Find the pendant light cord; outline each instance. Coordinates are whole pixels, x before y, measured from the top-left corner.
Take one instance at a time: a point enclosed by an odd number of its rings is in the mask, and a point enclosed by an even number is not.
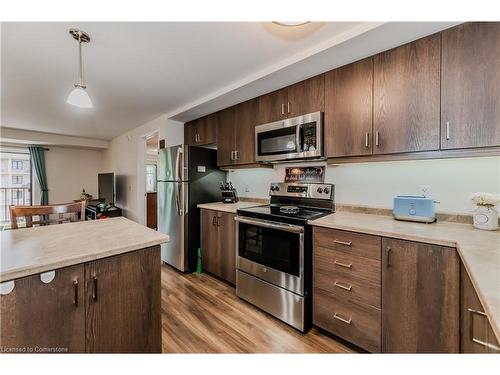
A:
[[[83,73],[82,54],[81,48],[82,42],[81,44],[82,31],[79,31],[78,45],[79,59],[79,76],[80,80],[79,82],[79,86],[83,88],[87,88],[86,87],[83,83]]]

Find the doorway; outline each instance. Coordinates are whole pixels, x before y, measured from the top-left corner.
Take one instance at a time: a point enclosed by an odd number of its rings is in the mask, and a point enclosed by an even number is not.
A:
[[[146,226],[157,231],[157,177],[158,159],[159,137],[158,131],[147,136],[145,141],[146,143],[146,152],[144,173],[145,173],[145,192],[146,222]]]

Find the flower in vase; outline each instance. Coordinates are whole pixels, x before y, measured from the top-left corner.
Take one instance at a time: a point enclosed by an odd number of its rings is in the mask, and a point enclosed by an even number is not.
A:
[[[492,207],[499,203],[500,201],[500,196],[497,194],[482,192],[476,192],[470,196],[470,200],[478,206],[481,206]]]

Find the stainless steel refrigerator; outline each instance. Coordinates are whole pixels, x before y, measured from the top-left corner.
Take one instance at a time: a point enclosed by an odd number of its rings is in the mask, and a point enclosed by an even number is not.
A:
[[[194,271],[196,267],[197,255],[197,250],[200,246],[200,212],[196,204],[221,201],[219,184],[226,181],[226,173],[217,168],[217,154],[216,150],[192,146],[178,145],[159,150],[158,179],[157,198],[158,202],[158,230],[170,236],[170,242],[161,245],[161,258],[163,262],[167,263],[184,272]]]

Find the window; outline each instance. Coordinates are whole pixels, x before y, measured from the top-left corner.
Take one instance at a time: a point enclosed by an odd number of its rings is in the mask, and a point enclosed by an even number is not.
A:
[[[154,164],[147,164],[146,167],[146,191],[149,192],[155,192],[156,190],[156,182],[157,166]]]
[[[22,185],[23,183],[23,176],[15,175],[13,175],[12,178],[12,184],[18,185]]]
[[[17,170],[22,170],[23,168],[23,161],[19,160],[13,160],[12,159],[11,164],[12,169]]]

